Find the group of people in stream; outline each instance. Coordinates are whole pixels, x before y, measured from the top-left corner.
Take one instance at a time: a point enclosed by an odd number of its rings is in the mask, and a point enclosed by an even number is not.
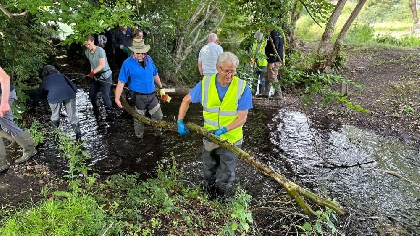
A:
[[[181,101],[177,122],[178,132],[181,136],[189,135],[189,130],[184,122],[190,103],[201,103],[203,108],[204,128],[216,136],[240,148],[243,142],[243,126],[246,122],[249,109],[253,108],[252,99],[253,93],[246,81],[237,77],[236,72],[239,62],[238,56],[231,52],[224,52],[218,41],[216,34],[210,33],[208,37],[209,41],[199,52],[198,69],[202,78]],[[128,29],[120,26],[120,31],[116,39],[121,38],[121,43],[114,41],[119,55],[119,60],[126,55],[119,70],[118,81],[115,91],[115,103],[118,107],[123,108],[120,98],[126,85],[131,97],[131,101],[136,111],[141,115],[145,115],[147,111],[153,119],[159,121],[164,117],[160,105],[159,99],[168,101],[172,99],[165,93],[156,65],[151,56],[147,54],[150,49],[150,45],[145,44],[142,31],[138,29],[130,40]],[[60,111],[64,105],[68,121],[72,126],[78,141],[82,136],[76,110],[76,95],[78,88],[68,77],[60,73],[53,65],[47,65],[42,69],[43,80],[34,98],[32,110],[36,107],[46,92],[51,112],[51,121],[54,127],[60,127]],[[238,156],[234,153],[213,143],[209,138],[203,137],[204,148],[202,152],[204,187],[211,195],[225,198],[231,196],[234,192],[235,171],[238,160]],[[101,90],[104,107],[107,115],[113,111],[110,93],[112,82],[112,71],[107,59],[107,53],[104,48],[107,40],[104,36],[99,36],[96,45],[94,36],[88,35],[85,41],[85,56],[90,61],[91,70],[89,74],[90,82],[89,96],[94,112],[98,110],[97,95]],[[14,163],[22,163],[26,161],[37,153],[30,135],[27,130],[20,129],[13,121],[13,116],[10,106],[17,99],[15,89],[10,83],[10,78],[0,66],[1,99],[0,110],[0,124],[2,129],[13,137],[23,149],[23,155]],[[268,58],[268,66],[267,75],[269,80],[277,77],[276,71],[281,64],[280,58],[274,59],[269,57],[274,57],[271,53]],[[10,166],[6,159],[6,154],[3,141],[0,137],[0,172],[5,172]],[[144,124],[134,118],[134,133],[141,143],[144,134]],[[261,43],[262,36],[258,33],[257,42],[253,49],[258,50],[264,47]],[[270,42],[278,43],[279,34],[270,30],[272,38]],[[155,128],[155,135],[160,135],[162,130]],[[263,65],[258,57],[257,62],[259,67]],[[155,92],[157,86],[159,93]]]

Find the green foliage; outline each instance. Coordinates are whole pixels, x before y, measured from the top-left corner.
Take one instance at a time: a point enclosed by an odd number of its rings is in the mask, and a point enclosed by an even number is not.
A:
[[[29,129],[28,130],[33,140],[35,146],[37,146],[39,144],[44,142],[44,137],[43,132],[39,129],[41,129],[41,126],[38,120],[34,120],[31,125]]]
[[[305,222],[302,226],[298,226],[299,228],[303,230],[304,233],[300,235],[305,236],[314,235],[335,235],[337,234],[337,230],[335,225],[333,221],[337,222],[337,218],[333,210],[327,207],[326,206],[325,210],[319,210],[315,212],[317,217],[314,221],[310,222]],[[335,199],[334,202],[336,202]]]
[[[364,44],[368,42],[373,39],[374,35],[374,29],[370,25],[363,23],[355,22],[357,23],[353,24],[349,31],[346,35],[346,42],[348,43],[357,45],[358,44]]]
[[[17,17],[9,19],[3,19],[0,24],[0,30],[4,35],[4,37],[0,37],[0,52],[2,56],[0,59],[0,65],[9,75],[11,79],[11,83],[14,85],[19,99],[12,105],[19,108],[13,108],[14,111],[18,110],[23,112],[27,109],[26,104],[29,98],[28,94],[32,91],[39,82],[39,74],[40,70],[47,60],[54,52],[47,40],[51,34],[49,30],[36,23],[29,16],[25,18],[21,17]],[[15,112],[16,119],[20,119],[18,112]]]
[[[386,35],[379,34],[374,38],[374,42],[375,42],[381,45],[388,46],[393,46],[406,48],[407,47],[419,47],[420,45],[420,41],[417,36],[412,34],[404,35],[398,38],[389,34],[384,34]]]
[[[185,235],[196,235],[204,231],[210,231],[215,235],[235,235],[251,231],[249,223],[252,223],[252,215],[248,208],[251,197],[241,190],[228,202],[224,203],[208,201],[200,187],[192,185],[183,178],[183,170],[179,168],[174,159],[170,161],[164,160],[158,164],[157,178],[136,183],[137,176],[129,175],[114,175],[107,180],[107,185],[102,186],[101,194],[98,198],[100,203],[112,218],[119,219],[110,231],[111,234],[131,234],[156,235],[162,232],[181,232]],[[225,222],[223,226],[219,224]]]
[[[324,106],[335,103],[342,103],[351,109],[363,112],[369,112],[359,105],[355,105],[348,101],[345,95],[333,89],[334,85],[338,85],[342,83],[348,84],[362,89],[361,85],[348,79],[333,73],[330,74],[322,73],[318,71],[311,72],[312,64],[317,62],[317,54],[311,54],[308,56],[298,50],[289,56],[288,61],[289,66],[281,67],[282,77],[281,84],[284,85],[290,84],[296,89],[295,93],[301,95],[303,104],[308,104],[312,102],[316,94],[321,94],[323,99],[320,105]]]
[[[100,235],[105,231],[107,222],[106,215],[93,198],[85,195],[80,197],[69,195],[68,198],[62,199],[59,197],[45,201],[38,206],[34,206],[29,209],[18,212],[5,222],[4,227],[0,228],[0,234],[5,236],[20,235],[55,235],[59,236],[72,235]]]

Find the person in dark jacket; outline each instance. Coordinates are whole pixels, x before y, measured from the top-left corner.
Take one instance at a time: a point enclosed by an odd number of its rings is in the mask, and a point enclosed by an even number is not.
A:
[[[120,69],[123,63],[128,57],[130,52],[128,48],[131,44],[132,40],[132,31],[131,29],[124,26],[120,26],[116,31],[114,34],[112,39],[112,43],[115,49],[115,62],[118,69]]]
[[[66,76],[58,72],[55,67],[51,65],[44,66],[42,73],[43,80],[39,88],[36,93],[32,104],[34,109],[38,105],[44,93],[47,93],[47,99],[52,113],[51,118],[52,123],[55,128],[58,128],[60,124],[60,112],[63,105],[64,105],[67,114],[68,120],[71,124],[74,131],[76,135],[76,140],[80,140],[81,136],[81,132],[80,127],[76,113],[76,98],[77,86]]]
[[[267,28],[268,33],[270,34],[270,38],[268,38],[265,48],[265,53],[267,57],[268,64],[265,79],[266,77],[265,87],[265,91],[263,95],[266,97],[269,97],[270,88],[272,83],[278,82],[278,73],[279,67],[283,64],[284,60],[284,39],[283,35],[279,33],[280,32],[271,28]],[[280,86],[279,86],[274,93],[274,97],[279,99],[283,99],[282,92]]]

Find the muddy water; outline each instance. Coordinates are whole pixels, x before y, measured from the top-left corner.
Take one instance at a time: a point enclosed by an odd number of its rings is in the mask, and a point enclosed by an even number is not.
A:
[[[342,223],[348,235],[379,235],[385,232],[398,232],[392,235],[420,235],[420,152],[418,147],[412,146],[391,138],[380,137],[368,131],[360,130],[351,126],[338,127],[326,123],[327,129],[315,129],[305,115],[285,109],[278,109],[272,117],[266,117],[266,122],[262,123],[261,113],[251,112],[245,130],[245,145],[244,150],[296,183],[322,196],[336,198],[348,212]],[[82,88],[77,95],[78,111],[83,134],[84,148],[91,156],[88,162],[95,172],[105,177],[115,173],[138,173],[145,178],[153,176],[157,167],[156,162],[173,155],[192,183],[201,183],[201,137],[197,135],[182,137],[175,132],[167,131],[161,136],[155,136],[152,128],[146,126],[145,137],[140,140],[134,136],[132,117],[123,110],[118,110],[111,116],[106,117],[104,110],[98,117],[94,115],[86,92]],[[283,190],[274,182],[240,161],[237,171],[237,182],[255,198],[273,194]],[[181,98],[174,97],[170,104],[161,104],[165,121],[175,122]],[[199,124],[202,122],[200,105],[192,104],[185,121]],[[260,222],[275,231],[281,224],[275,225],[275,216],[270,216],[268,222]],[[69,125],[64,125],[62,129],[69,132]]]
[[[414,146],[404,143],[392,138],[385,138],[368,131],[359,129],[353,126],[331,127],[325,130],[311,128],[311,123],[303,113],[281,110],[273,119],[270,125],[270,140],[275,150],[273,158],[277,161],[273,165],[276,169],[294,175],[298,183],[321,195],[337,198],[340,203],[353,215],[350,222],[354,228],[349,231],[357,235],[376,235],[380,232],[389,232],[393,231],[398,235],[420,235],[420,152],[418,146]]]

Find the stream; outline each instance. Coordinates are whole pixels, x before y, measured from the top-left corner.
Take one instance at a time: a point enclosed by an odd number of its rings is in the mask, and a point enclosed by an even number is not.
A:
[[[254,157],[301,186],[323,197],[334,198],[348,211],[340,223],[347,235],[420,235],[420,151],[418,146],[414,146],[389,137],[381,137],[369,131],[359,129],[353,126],[340,126],[332,124],[324,124],[324,128],[315,127],[304,114],[283,108],[273,109],[272,114],[264,115],[263,108],[254,103],[255,109],[251,110],[244,128],[245,140],[243,149]],[[184,171],[186,177],[198,185],[201,180],[201,136],[194,134],[183,137],[173,131],[165,131],[161,137],[154,136],[154,129],[145,125],[145,134],[143,139],[137,139],[134,134],[132,116],[118,108],[112,117],[105,117],[104,111],[96,118],[89,101],[86,87],[80,87],[77,97],[78,113],[85,143],[83,147],[90,155],[88,165],[92,167],[93,171],[103,176],[119,173],[136,173],[145,178],[154,176],[157,166],[156,162],[173,156]],[[256,199],[254,203],[268,196],[279,193],[286,194],[279,184],[258,172],[240,160],[237,169],[237,183]],[[173,97],[171,103],[161,104],[164,116],[163,120],[175,123],[179,107],[182,97]],[[281,214],[273,214],[266,210],[263,219],[256,220],[260,227],[269,228],[274,232],[282,226]],[[201,106],[192,103],[186,117],[186,122],[202,124]],[[65,123],[61,129],[72,135],[69,124]]]

